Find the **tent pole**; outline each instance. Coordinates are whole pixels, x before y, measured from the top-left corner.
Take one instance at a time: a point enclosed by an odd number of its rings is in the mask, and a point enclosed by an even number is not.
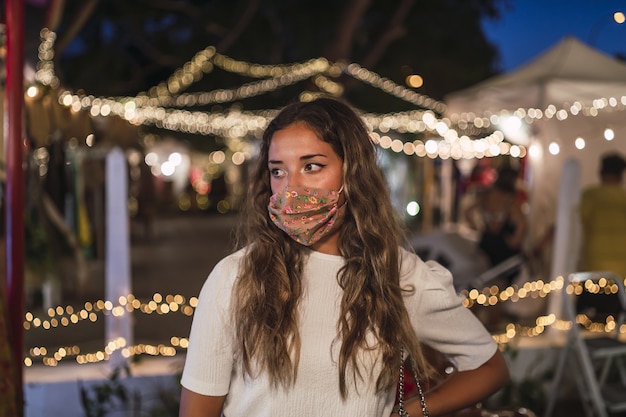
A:
[[[6,293],[8,313],[9,338],[15,365],[15,387],[17,415],[24,416],[23,379],[23,353],[24,345],[23,328],[24,306],[24,196],[23,147],[23,98],[24,38],[24,0],[5,0],[7,53],[6,51],[6,61],[4,140],[6,164],[5,225],[6,229]]]

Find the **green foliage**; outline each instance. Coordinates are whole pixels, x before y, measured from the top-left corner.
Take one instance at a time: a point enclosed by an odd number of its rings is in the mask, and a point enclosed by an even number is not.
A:
[[[99,384],[87,387],[81,383],[80,388],[80,398],[85,417],[105,417],[117,415],[121,412],[131,411],[133,416],[158,417],[177,417],[180,403],[180,372],[172,376],[176,381],[175,388],[171,389],[156,386],[153,393],[149,392],[151,404],[149,408],[144,405],[148,402],[137,390],[132,390],[120,380],[123,374],[130,375],[128,367],[116,368],[107,380]]]
[[[113,372],[109,379],[103,383],[87,388],[81,384],[80,389],[80,397],[82,406],[86,417],[105,417],[116,411],[127,410],[132,406],[133,410],[141,410],[141,398],[138,392],[129,390],[121,381],[120,378],[123,372],[128,373],[128,368],[117,368]]]

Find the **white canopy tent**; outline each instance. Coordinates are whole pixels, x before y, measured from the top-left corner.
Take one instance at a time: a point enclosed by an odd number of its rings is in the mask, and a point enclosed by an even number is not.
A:
[[[526,145],[529,149],[527,184],[529,188],[530,214],[530,243],[551,226],[557,224],[557,203],[564,164],[569,160],[580,166],[580,181],[568,182],[576,187],[570,191],[577,197],[582,187],[598,182],[599,158],[602,153],[617,150],[626,154],[626,64],[591,48],[573,37],[568,37],[526,64],[508,73],[491,78],[466,89],[450,94],[446,99],[449,115],[467,113],[482,115],[499,114],[503,111],[513,112],[519,109],[538,109],[543,111],[543,118],[527,118],[522,127],[523,134],[507,137],[511,141]],[[577,254],[571,243],[578,236],[570,235],[567,240],[570,248],[559,248],[568,252],[568,265],[576,266]],[[605,128],[611,128],[616,136],[610,142],[604,138]],[[569,272],[567,266],[561,266],[550,272],[559,275]],[[546,110],[551,104],[556,111],[564,109],[548,119]],[[584,138],[585,144],[584,149],[578,149],[575,144],[576,138]],[[550,143],[557,144],[560,150],[556,155],[549,152]],[[577,112],[571,110],[574,104],[583,110]],[[572,204],[577,204],[578,199],[573,197]],[[560,249],[555,246],[555,253]]]

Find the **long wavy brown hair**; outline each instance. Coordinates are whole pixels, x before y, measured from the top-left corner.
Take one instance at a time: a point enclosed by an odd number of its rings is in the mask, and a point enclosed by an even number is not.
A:
[[[404,242],[402,229],[391,203],[383,174],[377,164],[375,147],[362,120],[351,107],[335,99],[320,98],[310,102],[300,102],[287,105],[269,125],[264,133],[256,168],[252,173],[243,214],[244,225],[239,232],[238,247],[248,247],[233,292],[233,314],[235,319],[238,350],[244,373],[267,372],[273,384],[288,386],[294,381],[297,373],[301,342],[299,335],[297,307],[303,292],[302,275],[305,249],[273,224],[268,215],[268,204],[271,194],[269,170],[267,166],[269,145],[275,132],[297,122],[303,122],[334,149],[343,161],[343,183],[347,209],[344,223],[340,228],[339,249],[346,262],[337,277],[343,292],[337,330],[342,342],[339,359],[340,392],[343,397],[347,396],[346,377],[361,378],[369,372],[360,368],[356,353],[367,348],[366,336],[370,331],[377,340],[384,368],[377,381],[377,390],[391,389],[397,381],[401,345],[409,353],[418,371],[428,375],[429,370],[405,308],[399,283],[400,245]]]

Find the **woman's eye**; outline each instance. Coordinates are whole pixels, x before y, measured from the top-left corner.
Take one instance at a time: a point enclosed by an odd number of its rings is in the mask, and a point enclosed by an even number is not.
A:
[[[276,178],[282,177],[286,174],[284,172],[282,169],[276,168],[270,168],[270,175],[273,177],[278,177]]]
[[[324,166],[323,164],[315,163],[307,163],[304,168],[305,171],[310,172],[315,172],[321,170]]]

